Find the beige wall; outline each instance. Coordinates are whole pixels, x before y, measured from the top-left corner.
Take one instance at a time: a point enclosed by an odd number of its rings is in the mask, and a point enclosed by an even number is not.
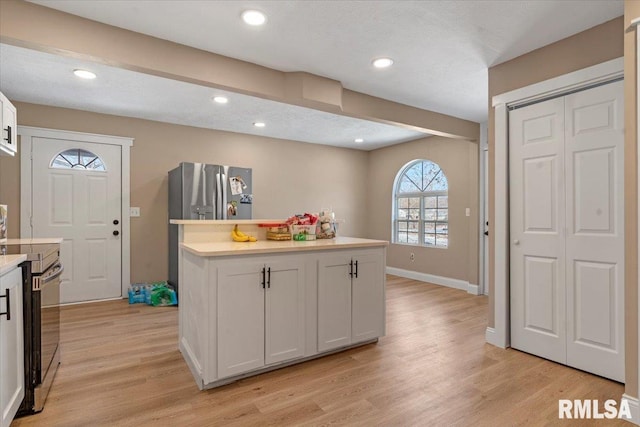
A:
[[[383,148],[370,152],[369,165],[368,235],[372,238],[388,240],[392,240],[392,203],[393,183],[398,172],[410,161],[418,159],[427,159],[438,163],[447,176],[449,187],[449,245],[448,249],[428,248],[395,244],[389,246],[387,254],[387,265],[393,267],[467,281],[472,284],[477,284],[478,264],[478,144],[471,142],[434,136],[402,144]],[[471,210],[471,217],[465,217],[465,210],[468,206]],[[410,253],[415,253],[415,262],[410,262]]]
[[[398,171],[409,161],[420,158],[433,160],[443,168],[449,181],[450,225],[450,245],[448,249],[435,249],[391,244],[388,253],[388,266],[463,280],[477,285],[478,182],[477,165],[477,143],[435,136],[369,152],[238,134],[25,103],[16,102],[19,125],[31,126],[130,137],[135,138],[131,153],[131,205],[141,207],[142,217],[131,219],[132,282],[162,280],[166,274],[167,244],[167,172],[182,161],[216,162],[254,168],[254,218],[283,218],[295,212],[316,211],[323,207],[332,207],[339,217],[346,220],[339,234],[391,240],[391,198],[393,182]],[[8,231],[11,237],[19,237],[19,158],[0,157],[0,203],[7,203],[12,213]],[[416,262],[409,262],[409,252],[416,253]],[[466,207],[471,208],[471,217],[464,216]]]
[[[491,100],[493,96],[623,56],[627,43],[623,41],[624,27],[624,17],[620,17],[512,60],[489,69],[489,177],[490,183],[489,196],[490,224],[494,223],[494,149],[494,118]],[[635,256],[637,243],[635,213],[636,199],[636,190],[635,138],[631,136],[636,125],[629,120],[630,109],[633,101],[629,97],[630,83],[627,77],[625,84],[626,129],[625,152],[625,236],[626,268],[625,272],[626,324],[626,345],[627,393],[637,397],[637,265]],[[489,325],[494,326],[495,302],[492,297],[493,293],[494,273],[493,257],[495,245],[493,232],[490,236],[490,277],[489,281],[490,297]],[[629,58],[625,57],[625,74],[627,73]],[[629,3],[637,3],[626,1],[625,9],[629,8]],[[634,9],[638,9],[637,4],[633,4]]]
[[[142,207],[142,219],[132,219],[132,280],[151,280],[164,273],[164,266],[154,265],[153,258],[166,259],[166,235],[158,232],[166,223],[166,171],[182,160],[214,161],[252,167],[257,178],[254,216],[259,217],[280,217],[296,212],[330,206],[347,222],[341,229],[342,234],[365,236],[367,215],[390,228],[390,207],[382,210],[383,220],[377,219],[378,210],[367,210],[367,196],[377,193],[366,186],[368,153],[191,128],[132,119],[18,103],[18,124],[134,137],[136,141],[132,153],[132,206]],[[465,140],[478,140],[479,124],[343,89],[340,82],[307,73],[286,73],[85,19],[21,0],[1,0],[0,5],[0,42],[87,60],[206,86],[220,88],[345,115],[421,130],[437,135],[455,138],[449,147],[439,151],[456,153],[470,144]],[[459,277],[477,284],[477,244],[465,218],[457,225],[451,250],[418,257],[419,271],[427,271],[429,264],[437,269],[432,274]],[[469,185],[476,185],[477,160],[465,151],[462,160],[474,176],[461,184],[463,205],[471,208],[476,219],[477,191],[469,191]],[[0,179],[12,181],[19,175],[16,161],[1,160]],[[17,186],[13,191],[0,197],[9,200],[11,211],[17,211]],[[17,218],[13,214],[9,232],[17,236]],[[164,252],[155,256],[148,251],[149,246]],[[463,262],[467,273],[451,266]],[[405,255],[397,254],[397,266],[405,265],[399,260]],[[397,169],[392,170],[391,185]],[[454,222],[459,221],[456,210]],[[396,259],[396,250],[390,254]]]
[[[20,165],[15,157],[0,156],[0,204],[5,204],[8,208],[7,232],[9,238],[15,238],[19,237],[19,208],[20,198],[19,187]]]
[[[142,217],[131,219],[131,281],[136,282],[166,279],[167,269],[167,172],[183,161],[213,162],[253,168],[254,203],[253,212],[255,218],[284,218],[294,213],[315,212],[324,207],[333,207],[338,217],[347,220],[340,228],[340,234],[361,237],[366,237],[366,209],[368,152],[231,133],[94,113],[15,102],[18,112],[18,124],[23,125],[129,137],[135,138],[131,153],[131,206],[140,206]],[[19,209],[19,158],[3,158],[0,162],[0,203],[8,203],[11,214],[9,226],[10,235],[17,237],[19,233],[18,215]]]

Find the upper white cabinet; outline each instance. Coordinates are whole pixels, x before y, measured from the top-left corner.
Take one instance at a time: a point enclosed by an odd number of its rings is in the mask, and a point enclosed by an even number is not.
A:
[[[369,250],[367,251],[346,252],[321,256],[319,260],[318,283],[318,350],[321,352],[376,338],[384,335],[384,264],[382,250]]]
[[[0,91],[0,103],[1,109],[0,120],[1,124],[0,147],[0,155],[7,155],[14,156],[17,152],[17,112],[15,107]]]
[[[22,268],[16,268],[0,277],[0,392],[0,427],[9,427],[24,397],[24,348],[23,325],[22,282]]]

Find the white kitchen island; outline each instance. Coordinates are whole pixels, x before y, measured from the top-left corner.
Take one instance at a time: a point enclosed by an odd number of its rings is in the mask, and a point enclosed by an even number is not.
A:
[[[269,220],[237,221],[172,221],[180,226],[179,293],[179,347],[200,389],[216,387],[239,379],[375,341],[385,333],[385,285],[386,241],[341,237],[333,239],[310,241],[269,241],[255,224],[275,222]],[[259,242],[232,242],[228,234],[237,222],[242,230],[259,238]]]

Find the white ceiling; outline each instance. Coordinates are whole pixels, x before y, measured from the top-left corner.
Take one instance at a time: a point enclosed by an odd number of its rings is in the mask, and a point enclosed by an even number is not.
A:
[[[518,0],[364,1],[270,1],[248,0],[225,1],[115,0],[32,0],[33,2],[98,21],[284,71],[304,71],[341,81],[346,88],[421,108],[479,122],[487,121],[487,68],[622,15],[623,0]],[[267,24],[260,28],[247,27],[240,20],[240,13],[247,8],[256,8],[267,14]],[[370,65],[372,58],[390,55],[396,64],[388,70],[374,70]]]
[[[424,133],[399,127],[343,116],[192,84],[70,58],[4,44],[0,44],[0,91],[13,100],[103,113],[220,130],[343,147],[369,150],[428,136]],[[93,80],[81,80],[71,73],[77,68],[90,69],[100,77]],[[225,106],[211,102],[214,95],[226,95],[230,101]],[[252,123],[262,121],[268,125],[264,128],[255,128]],[[364,143],[354,143],[354,138],[364,138]]]

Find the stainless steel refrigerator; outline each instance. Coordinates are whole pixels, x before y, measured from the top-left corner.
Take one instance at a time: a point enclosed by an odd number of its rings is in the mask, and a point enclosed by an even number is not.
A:
[[[190,219],[201,220],[224,219],[252,219],[252,169],[246,168],[198,163],[188,163],[184,162],[168,173],[169,219]],[[178,226],[169,224],[169,264],[168,281],[178,291]]]

